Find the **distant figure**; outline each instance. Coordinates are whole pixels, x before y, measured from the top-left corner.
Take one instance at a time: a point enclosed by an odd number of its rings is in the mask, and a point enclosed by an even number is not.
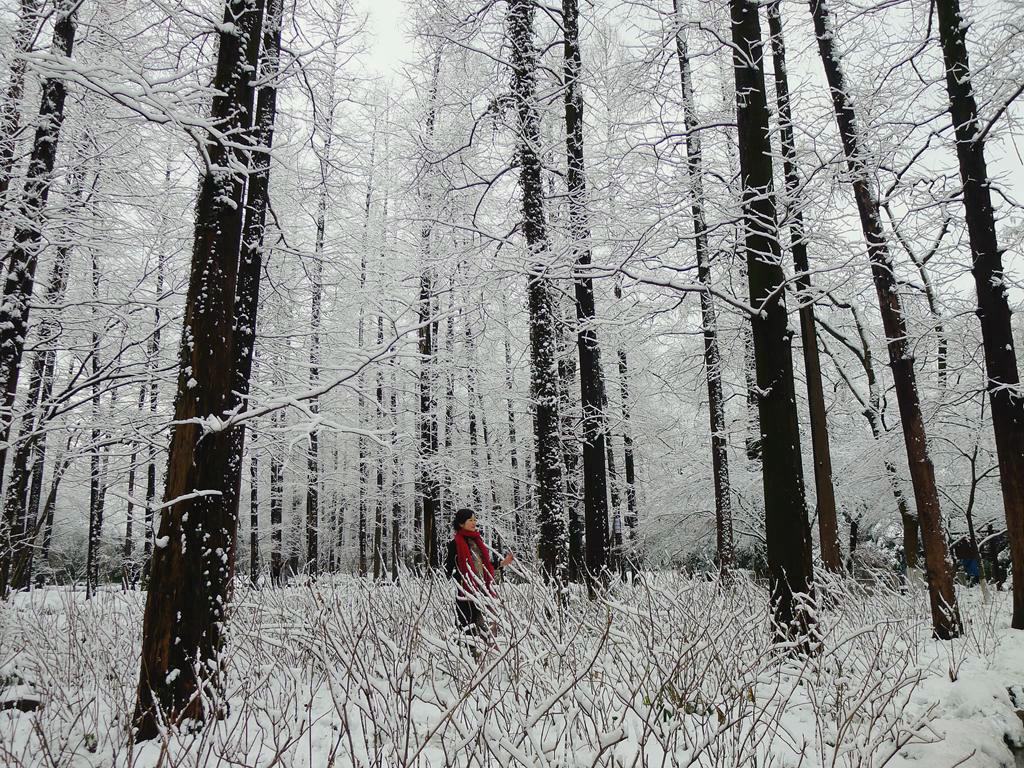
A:
[[[955,557],[959,559],[967,577],[969,585],[975,585],[979,583],[981,574],[981,569],[980,556],[977,549],[968,537],[963,537],[953,545],[952,550]]]
[[[996,584],[997,590],[1001,591],[1004,587],[1009,571],[1002,555],[1008,544],[1008,539],[1006,530],[997,532],[990,522],[982,531],[982,539],[979,545],[981,559],[984,563],[988,579]]]
[[[491,635],[477,598],[495,596],[493,585],[496,570],[506,567],[514,560],[513,553],[508,553],[503,560],[491,554],[477,529],[477,520],[473,510],[464,508],[457,511],[453,519],[454,536],[447,546],[446,567],[445,572],[447,577],[457,582],[456,615],[460,632],[469,642],[475,657],[480,654],[475,638],[480,637],[487,638]]]

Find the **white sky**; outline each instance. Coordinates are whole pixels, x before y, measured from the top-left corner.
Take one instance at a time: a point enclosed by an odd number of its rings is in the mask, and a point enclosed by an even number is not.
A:
[[[367,25],[370,36],[367,63],[374,73],[389,78],[393,77],[399,67],[408,47],[405,25],[405,0],[356,0],[357,12],[367,15]]]

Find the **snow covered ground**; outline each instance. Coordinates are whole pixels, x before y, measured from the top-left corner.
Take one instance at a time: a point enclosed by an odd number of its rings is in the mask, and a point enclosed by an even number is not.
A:
[[[1024,633],[1008,630],[1009,595],[995,593],[986,605],[977,589],[960,592],[968,633],[951,644],[931,640],[923,593],[853,585],[833,586],[819,618],[826,637],[820,658],[797,662],[771,653],[763,588],[742,579],[727,590],[714,583],[660,574],[630,586],[619,585],[607,600],[593,605],[579,594],[560,607],[536,584],[503,585],[498,645],[478,663],[452,637],[450,598],[436,582],[407,578],[401,586],[347,578],[236,594],[228,650],[230,714],[209,727],[132,747],[129,732],[137,675],[143,594],[108,591],[88,603],[81,593],[55,588],[22,595],[0,608],[0,702],[38,697],[39,709],[0,711],[0,765],[7,766],[594,766],[949,766],[1014,766],[1013,746],[1024,746]]]

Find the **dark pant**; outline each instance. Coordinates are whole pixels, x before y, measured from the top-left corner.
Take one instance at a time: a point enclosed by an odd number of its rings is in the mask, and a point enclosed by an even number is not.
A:
[[[484,625],[482,613],[478,605],[473,600],[464,600],[460,599],[456,601],[456,614],[459,628],[463,635],[475,636],[481,631]]]

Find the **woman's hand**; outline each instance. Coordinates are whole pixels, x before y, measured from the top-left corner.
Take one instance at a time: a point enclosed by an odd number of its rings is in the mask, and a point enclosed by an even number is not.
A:
[[[504,568],[511,564],[515,558],[513,553],[509,552],[501,562],[500,567]]]

